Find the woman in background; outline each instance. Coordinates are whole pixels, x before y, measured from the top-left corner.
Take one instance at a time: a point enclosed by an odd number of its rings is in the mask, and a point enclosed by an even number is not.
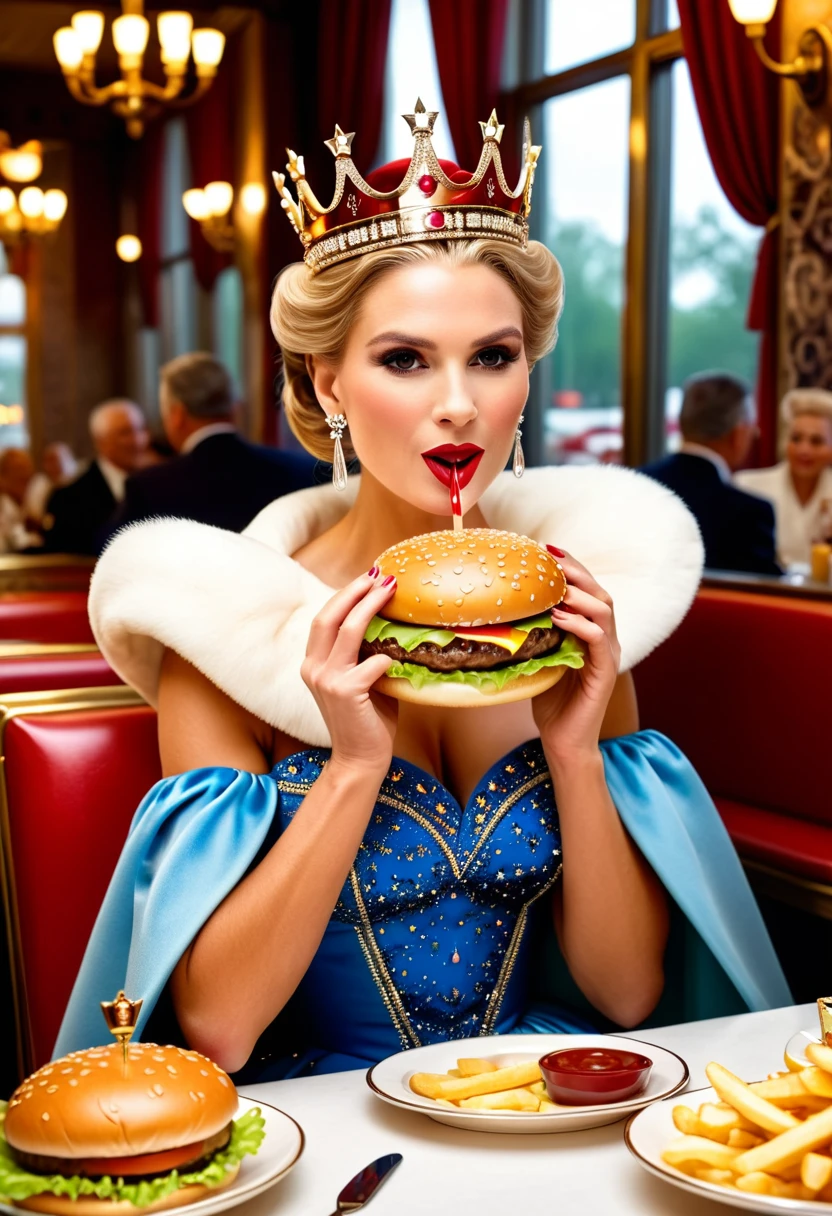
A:
[[[785,460],[770,468],[741,471],[735,475],[735,482],[740,488],[770,500],[775,510],[777,555],[784,568],[810,562],[812,544],[824,538],[821,518],[824,501],[832,499],[832,393],[816,388],[791,390],[783,399],[781,411],[786,433]]]

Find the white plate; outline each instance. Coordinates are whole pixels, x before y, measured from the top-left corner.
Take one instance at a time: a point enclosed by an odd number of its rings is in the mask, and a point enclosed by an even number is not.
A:
[[[289,1173],[299,1159],[304,1147],[304,1134],[299,1124],[283,1112],[261,1101],[256,1101],[239,1096],[238,1116],[255,1107],[259,1107],[265,1121],[265,1136],[257,1155],[243,1157],[238,1176],[231,1185],[183,1207],[179,1211],[198,1210],[201,1216],[224,1211],[259,1195]],[[21,1209],[1,1202],[0,1211],[16,1216],[20,1216]],[[143,1209],[136,1208],[137,1216]]]
[[[631,1153],[646,1170],[681,1189],[732,1206],[756,1212],[789,1214],[793,1216],[818,1216],[832,1212],[832,1204],[818,1201],[777,1198],[745,1192],[696,1179],[682,1173],[662,1160],[662,1153],[674,1139],[680,1135],[672,1121],[672,1111],[674,1103],[665,1100],[639,1112],[630,1119],[624,1131],[625,1142]],[[695,1109],[703,1102],[720,1101],[714,1090],[710,1088],[685,1093],[680,1100]]]
[[[450,1041],[405,1051],[387,1058],[369,1070],[366,1079],[371,1090],[382,1100],[396,1106],[418,1111],[441,1123],[470,1130],[498,1133],[542,1134],[590,1128],[615,1122],[648,1104],[673,1095],[687,1084],[689,1074],[686,1063],[675,1054],[652,1044],[628,1038],[596,1034],[510,1034]],[[653,1061],[653,1069],[646,1089],[634,1097],[621,1102],[588,1106],[561,1106],[557,1111],[543,1114],[522,1112],[458,1110],[438,1106],[432,1099],[413,1093],[408,1081],[417,1072],[443,1073],[455,1068],[458,1057],[482,1057],[493,1061],[501,1067],[536,1060],[551,1051],[576,1047],[605,1047],[641,1052]]]

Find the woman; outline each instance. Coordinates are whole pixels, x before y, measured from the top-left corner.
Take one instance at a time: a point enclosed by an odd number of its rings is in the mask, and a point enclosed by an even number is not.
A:
[[[365,183],[336,135],[340,198],[349,179],[344,211],[321,212],[292,159],[303,207],[298,208],[278,178],[291,217],[306,239],[306,263],[287,268],[276,285],[271,319],[284,356],[286,417],[309,451],[335,461],[336,484],[276,501],[239,537],[181,521],[142,525],[118,537],[99,565],[91,598],[95,631],[110,661],[158,705],[164,779],[142,804],[94,932],[56,1049],[64,1051],[97,1036],[95,1000],[117,982],[145,1000],[140,1028],[157,1035],[170,1015],[175,1033],[249,1079],[361,1066],[406,1046],[497,1031],[586,1028],[584,1017],[563,1007],[530,1008],[529,924],[536,904],[550,907],[564,959],[586,1003],[622,1026],[643,1021],[662,992],[669,909],[660,876],[752,1008],[787,1001],[788,992],[737,861],[708,797],[678,750],[653,732],[640,733],[629,667],[676,625],[696,590],[702,545],[685,507],[659,486],[625,470],[533,470],[522,484],[500,471],[517,448],[530,368],[554,343],[563,290],[557,260],[524,232],[536,148],[513,195],[504,187],[495,126],[488,127],[476,179],[436,160],[417,107],[414,162],[388,166]],[[422,455],[447,443],[482,448],[480,463],[463,493],[466,526],[507,527],[557,544],[570,589],[552,621],[584,641],[585,667],[534,700],[474,710],[438,710],[397,702],[372,690],[390,659],[357,659],[365,629],[396,588],[374,565],[378,553],[405,537],[448,526],[448,495]],[[363,474],[338,491],[339,446],[359,457]],[[621,594],[619,607],[590,569],[596,556]],[[487,236],[468,234],[482,219],[485,196],[497,215]]]
[[[774,506],[778,557],[783,568],[811,562],[811,544],[823,539],[822,515],[824,501],[832,498],[832,393],[819,389],[794,389],[786,394],[781,405],[782,418],[786,431],[785,460],[770,468],[737,472],[735,482],[741,488],[770,500]]]

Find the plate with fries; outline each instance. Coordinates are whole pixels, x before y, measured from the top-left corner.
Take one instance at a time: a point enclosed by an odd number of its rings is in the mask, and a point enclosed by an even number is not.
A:
[[[710,1063],[706,1070],[712,1088],[684,1094],[684,1103],[663,1102],[632,1117],[625,1130],[625,1143],[639,1162],[650,1172],[679,1187],[745,1210],[802,1214],[832,1213],[832,1046],[806,1040],[807,1068],[772,1074],[765,1080],[748,1084],[717,1063]]]
[[[418,1111],[439,1122],[469,1130],[499,1133],[539,1134],[572,1131],[613,1123],[650,1104],[677,1093],[687,1084],[689,1074],[685,1062],[673,1052],[634,1039],[605,1035],[579,1034],[512,1034],[446,1042],[400,1052],[372,1067],[367,1074],[368,1086],[381,1100],[406,1109]],[[552,1051],[581,1047],[616,1048],[629,1052],[638,1051],[651,1059],[654,1066],[644,1090],[625,1101],[592,1105],[563,1105],[552,1102],[547,1095],[537,1060]]]

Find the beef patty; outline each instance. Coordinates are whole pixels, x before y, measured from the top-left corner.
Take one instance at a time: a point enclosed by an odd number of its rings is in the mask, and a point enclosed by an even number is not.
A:
[[[511,656],[506,649],[493,643],[457,636],[445,648],[426,641],[408,652],[392,638],[370,642],[362,640],[359,658],[364,659],[375,654],[384,654],[402,663],[415,663],[440,672],[449,672],[457,670],[483,670],[512,665],[556,651],[562,639],[561,631],[553,627],[548,629],[536,628],[530,631],[521,647]]]

